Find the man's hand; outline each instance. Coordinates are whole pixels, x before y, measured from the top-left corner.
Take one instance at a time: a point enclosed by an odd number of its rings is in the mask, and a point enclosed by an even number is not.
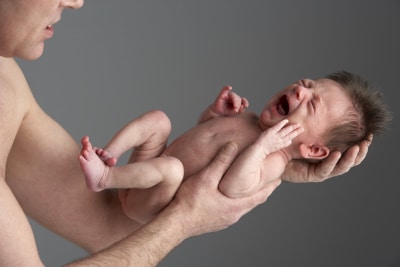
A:
[[[282,177],[283,181],[298,183],[305,182],[321,182],[329,178],[341,175],[349,171],[353,167],[359,165],[363,161],[367,154],[369,145],[371,144],[373,136],[371,135],[368,140],[362,142],[358,145],[356,145],[347,150],[343,156],[337,151],[333,152],[325,159],[322,162],[313,164],[298,160],[292,160],[288,165]]]
[[[224,174],[233,161],[237,154],[237,149],[236,145],[232,143],[228,143],[217,155],[211,163],[201,171],[186,180],[180,187],[174,200],[166,209],[170,209],[174,210],[175,215],[180,214],[180,222],[184,224],[182,228],[186,231],[185,235],[187,237],[220,230],[225,228],[235,223],[245,214],[260,204],[264,202],[280,183],[279,179],[272,182],[259,191],[250,196],[234,199],[227,197],[218,190],[218,186]]]

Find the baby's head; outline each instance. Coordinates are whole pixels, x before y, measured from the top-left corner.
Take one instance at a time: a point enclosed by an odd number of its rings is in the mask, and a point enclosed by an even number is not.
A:
[[[320,160],[328,156],[331,151],[339,151],[343,152],[355,144],[368,139],[371,134],[375,135],[381,133],[390,119],[390,114],[383,102],[381,94],[370,86],[367,81],[357,75],[345,71],[329,74],[326,78],[316,80],[304,79],[290,85],[277,94],[266,106],[260,116],[260,127],[266,129],[286,117],[292,123],[299,123],[305,131],[294,139],[292,144],[287,150],[293,158],[301,158],[313,160]]]
[[[352,107],[337,124],[332,126],[326,130],[323,137],[326,141],[326,145],[333,151],[335,150],[343,152],[352,146],[365,140],[369,140],[371,135],[379,135],[386,129],[387,125],[391,119],[391,115],[383,101],[382,94],[377,90],[371,87],[367,81],[360,76],[344,71],[340,71],[329,75],[325,77],[336,82],[345,90],[352,102]]]

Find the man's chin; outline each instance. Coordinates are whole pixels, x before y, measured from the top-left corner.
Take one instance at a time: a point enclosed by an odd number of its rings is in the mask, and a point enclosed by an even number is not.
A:
[[[21,52],[22,53],[17,54],[17,57],[21,58],[25,60],[31,61],[39,59],[43,54],[44,50],[44,42],[42,42],[35,47],[30,49],[26,49]]]

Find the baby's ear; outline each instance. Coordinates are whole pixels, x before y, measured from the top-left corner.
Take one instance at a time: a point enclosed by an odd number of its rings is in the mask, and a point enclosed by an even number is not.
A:
[[[300,152],[303,158],[308,159],[322,160],[328,156],[330,151],[328,147],[321,145],[314,144],[308,145],[307,145],[303,143],[301,144],[300,145]]]

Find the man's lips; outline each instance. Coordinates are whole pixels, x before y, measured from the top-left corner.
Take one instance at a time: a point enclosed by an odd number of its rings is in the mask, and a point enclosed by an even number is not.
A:
[[[60,19],[60,18],[53,20],[49,22],[49,23],[46,27],[45,29],[50,31],[54,31],[53,25],[57,23]]]
[[[44,31],[45,35],[45,39],[52,38],[52,37],[54,34],[54,30],[52,25],[48,25],[48,27],[47,25]]]

